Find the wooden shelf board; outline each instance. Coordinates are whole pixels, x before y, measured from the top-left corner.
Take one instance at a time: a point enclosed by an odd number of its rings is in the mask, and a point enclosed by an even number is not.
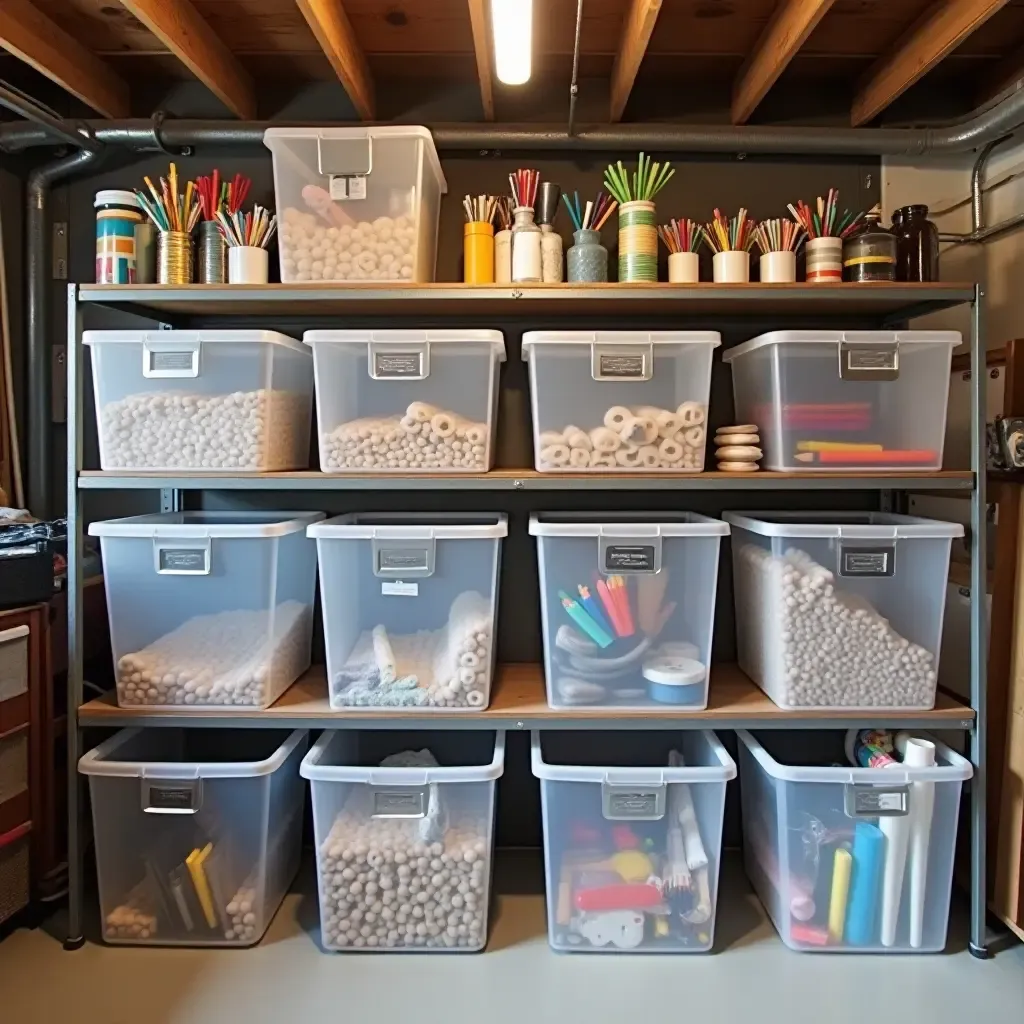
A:
[[[846,723],[889,724],[912,723],[952,729],[969,728],[975,712],[952,698],[940,693],[934,711],[901,712],[883,708],[863,711],[818,709],[786,711],[774,704],[736,665],[728,663],[713,667],[708,709],[698,710],[662,706],[655,713],[650,709],[576,707],[555,709],[548,706],[542,665],[529,663],[499,664],[490,706],[486,711],[427,711],[417,708],[332,710],[329,705],[324,666],[314,666],[269,709],[213,708],[186,711],[118,707],[113,691],[80,707],[79,718],[84,726],[120,725],[145,720],[147,724],[199,725],[256,723],[269,728],[278,724],[334,726],[400,727],[412,721],[421,726],[484,728],[574,727],[643,728],[676,727],[685,722],[729,728],[759,724],[776,728]]]

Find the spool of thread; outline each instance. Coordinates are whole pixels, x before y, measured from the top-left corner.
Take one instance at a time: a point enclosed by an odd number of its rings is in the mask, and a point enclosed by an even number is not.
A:
[[[227,270],[224,239],[219,224],[215,221],[201,221],[199,228],[196,256],[197,265],[196,272],[197,282],[204,284],[223,284],[227,279]]]
[[[134,283],[136,279],[136,258],[135,227],[142,222],[142,211],[137,198],[132,192],[120,190],[103,190],[96,193],[94,204],[96,211],[96,284],[125,284]]]
[[[826,236],[809,239],[806,243],[805,249],[806,267],[806,279],[808,283],[838,283],[842,281],[842,240],[837,237]]]
[[[618,258],[619,262],[618,279],[622,283],[657,282],[657,266],[658,240],[654,202],[637,200],[622,204],[619,208]]]
[[[699,254],[695,252],[683,251],[668,254],[668,279],[670,283],[699,283]]]
[[[493,224],[485,221],[475,221],[464,224],[464,282],[468,284],[490,284],[495,282],[495,237]]]
[[[184,285],[191,284],[193,279],[193,244],[191,236],[185,232],[175,231],[159,232],[157,243],[157,282],[162,285]]]

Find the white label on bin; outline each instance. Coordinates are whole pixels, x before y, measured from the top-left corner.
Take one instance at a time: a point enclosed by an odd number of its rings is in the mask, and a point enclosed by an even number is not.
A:
[[[410,353],[397,353],[375,352],[374,357],[374,376],[378,378],[419,378],[423,376],[422,353],[418,352]]]
[[[890,577],[894,575],[894,559],[895,549],[891,546],[875,548],[845,548],[841,549],[840,568],[840,575],[847,577]]]
[[[599,358],[599,376],[603,378],[645,378],[647,375],[645,355],[641,354],[634,355],[620,354],[601,354]]]
[[[640,573],[644,572],[653,573],[657,570],[655,554],[655,547],[651,545],[609,545],[605,550],[605,563],[604,568],[607,573],[628,572]]]
[[[428,790],[424,788],[404,789],[380,788],[373,790],[372,801],[373,808],[371,816],[375,818],[422,818],[426,815],[428,803]]]
[[[393,596],[414,597],[418,597],[418,584],[414,582],[410,583],[399,581],[386,581],[381,583],[381,594],[384,596]]]
[[[887,786],[855,785],[846,786],[844,803],[847,817],[905,816],[909,809],[908,786]]]
[[[366,179],[365,175],[331,175],[329,189],[331,200],[365,200],[367,194]]]
[[[151,356],[151,369],[159,371],[171,371],[178,370],[187,371],[192,369],[195,356],[195,351],[152,351]]]
[[[611,786],[606,784],[603,788],[603,817],[608,820],[657,820],[664,817],[666,800],[665,787],[661,786],[647,788]]]
[[[202,780],[197,779],[171,783],[144,782],[142,788],[142,808],[145,813],[174,814],[193,814],[202,807]]]
[[[173,574],[208,574],[210,570],[208,548],[189,549],[183,548],[164,548],[159,551],[159,572]]]

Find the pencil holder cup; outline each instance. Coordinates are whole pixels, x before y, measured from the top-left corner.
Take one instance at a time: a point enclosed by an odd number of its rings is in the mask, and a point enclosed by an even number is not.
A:
[[[230,284],[266,284],[268,280],[269,266],[268,251],[262,247],[240,246],[233,246],[228,248],[228,279]]]
[[[573,233],[574,244],[567,252],[567,261],[568,281],[572,283],[602,283],[608,281],[608,251],[601,243],[599,232],[587,229],[582,229]]]
[[[511,282],[511,253],[512,233],[510,229],[503,229],[494,234],[494,264],[495,284],[507,284]]]
[[[464,225],[464,282],[470,284],[488,284],[495,282],[495,257],[494,226],[488,222],[471,222]]]
[[[806,263],[806,282],[811,283],[839,283],[842,279],[842,240],[837,237],[826,236],[807,240],[805,251]]]
[[[157,241],[157,283],[161,285],[184,285],[191,284],[193,279],[193,242],[188,232],[169,231],[159,233]]]
[[[658,241],[654,203],[649,201],[632,201],[621,205],[619,209],[618,260],[618,279],[620,283],[657,282],[657,251]]]
[[[716,283],[749,283],[750,265],[750,254],[745,250],[727,250],[713,255],[713,278]]]
[[[226,279],[226,246],[219,224],[215,221],[204,221],[200,223],[196,255],[196,275],[198,283],[207,284],[223,284]]]
[[[699,282],[699,253],[686,251],[670,253],[668,257],[668,279],[670,283],[686,284]]]
[[[760,260],[760,279],[762,283],[792,283],[796,281],[796,253],[792,251],[774,251],[761,255]]]

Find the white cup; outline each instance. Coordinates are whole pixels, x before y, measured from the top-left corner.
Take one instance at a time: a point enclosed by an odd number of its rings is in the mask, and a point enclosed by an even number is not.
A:
[[[796,281],[796,251],[773,251],[760,256],[760,279],[762,283],[791,283]]]
[[[668,254],[668,279],[670,283],[699,283],[699,255],[695,252],[684,251]]]
[[[230,284],[268,284],[269,267],[268,251],[262,247],[240,246],[229,246],[228,251],[228,279]]]
[[[749,282],[750,266],[750,254],[745,250],[727,250],[713,255],[713,275],[715,283],[744,283]]]

